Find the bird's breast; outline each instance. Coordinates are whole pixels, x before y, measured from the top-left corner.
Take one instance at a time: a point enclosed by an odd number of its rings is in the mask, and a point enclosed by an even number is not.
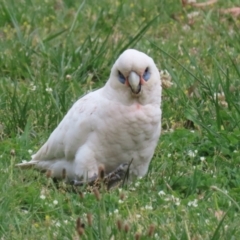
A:
[[[94,146],[98,146],[98,150],[95,151],[97,159],[102,159],[103,163],[107,160],[109,166],[111,161],[114,166],[124,162],[129,162],[132,158],[137,160],[135,161],[143,162],[150,158],[153,154],[155,148],[160,134],[161,116],[161,112],[160,107],[151,105],[144,106],[139,104],[135,104],[130,106],[112,105],[106,108],[104,115],[99,117],[102,119],[101,124],[96,126],[96,134],[94,134],[94,141],[92,142]],[[104,156],[100,155],[104,152]],[[99,151],[99,145],[100,147],[101,151]]]

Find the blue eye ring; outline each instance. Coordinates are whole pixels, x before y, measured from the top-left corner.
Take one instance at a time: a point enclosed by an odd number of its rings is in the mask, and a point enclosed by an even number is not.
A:
[[[118,80],[123,84],[125,84],[126,80],[123,74],[119,71],[118,72]]]
[[[151,73],[150,74],[149,69],[148,66],[145,70],[145,72],[143,74],[143,78],[146,82],[147,81],[150,79]]]

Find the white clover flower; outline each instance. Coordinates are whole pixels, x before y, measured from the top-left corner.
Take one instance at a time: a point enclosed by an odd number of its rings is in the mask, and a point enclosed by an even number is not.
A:
[[[46,198],[46,196],[42,194],[41,196],[40,194],[40,199],[45,200]]]
[[[70,74],[67,74],[66,77],[66,79],[70,80],[72,77]]]
[[[168,153],[167,157],[170,158],[172,154],[170,153]]]
[[[31,91],[35,91],[36,89],[36,84],[35,86],[32,82],[30,85],[30,89]]]
[[[205,161],[206,158],[202,156],[203,157],[200,157],[201,162],[202,161]]]
[[[49,93],[53,91],[52,88],[47,88],[45,89],[47,93],[48,91]]]
[[[199,12],[195,11],[193,12],[192,12],[188,14],[187,15],[188,18],[193,18],[199,15]]]
[[[170,200],[175,201],[175,199],[174,195],[171,195],[170,198]]]
[[[57,199],[56,201],[55,199],[53,202],[54,205],[57,205],[58,203]]]
[[[169,201],[172,200],[168,197],[164,198],[165,201]]]
[[[61,225],[59,221],[58,220],[55,224],[56,227],[60,227]]]
[[[194,200],[192,205],[195,207],[199,206],[198,205],[198,200],[196,199]]]
[[[162,190],[161,189],[158,193],[159,196],[163,196],[167,194]]]
[[[117,210],[116,208],[114,211],[114,214],[118,214],[119,212],[118,208]]]
[[[153,210],[153,207],[150,205],[146,205],[145,208],[147,210]]]
[[[192,65],[189,67],[194,70],[196,69],[196,67]]]
[[[187,31],[189,31],[191,29],[189,25],[186,24],[182,26],[182,30]]]
[[[28,152],[31,156],[32,152],[33,154],[33,150],[29,149]]]
[[[197,207],[198,205],[198,200],[196,199],[192,200],[194,201],[189,201],[188,203],[188,207],[189,206]]]
[[[30,212],[28,211],[23,209],[22,212],[22,213],[27,214]]]
[[[180,199],[179,198],[175,198],[175,205],[178,206],[180,205]]]
[[[177,206],[181,205],[180,204],[180,199],[179,198],[175,198],[174,195],[170,195],[170,196],[163,199],[166,201],[170,201],[172,202]]]
[[[123,200],[119,199],[118,203],[121,204],[124,202]]]
[[[196,156],[196,152],[195,151],[189,150],[187,154],[188,154],[189,157],[195,157]]]
[[[136,191],[136,188],[134,187],[129,188],[130,191]]]
[[[135,187],[139,187],[140,186],[140,182],[136,182],[135,185]]]

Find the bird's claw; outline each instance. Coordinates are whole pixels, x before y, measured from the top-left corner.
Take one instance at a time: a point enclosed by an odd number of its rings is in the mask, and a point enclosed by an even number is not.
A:
[[[105,178],[106,184],[108,189],[109,189],[115,186],[119,183],[122,182],[122,186],[123,185],[125,181],[128,177],[128,173],[129,167],[131,163],[122,163],[124,164],[120,164],[118,168],[117,168],[112,172],[108,174]]]
[[[70,184],[74,186],[79,186],[90,185],[90,186],[94,185],[94,183],[98,178],[98,176],[96,175],[92,176],[94,177],[89,178],[85,181],[74,180],[70,181]]]
[[[70,181],[70,184],[74,186],[82,186],[86,185],[91,186],[98,186],[100,182],[101,182],[108,187],[106,188],[109,189],[115,186],[122,181],[124,182],[125,178],[126,179],[130,163],[124,163],[122,164],[120,164],[116,169],[105,176],[104,175],[103,179],[99,178],[100,177],[96,175],[90,178],[85,181],[74,180]]]

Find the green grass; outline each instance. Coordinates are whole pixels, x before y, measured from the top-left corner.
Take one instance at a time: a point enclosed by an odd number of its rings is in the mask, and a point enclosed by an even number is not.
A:
[[[21,1],[0,0],[0,181],[1,188],[0,201],[0,239],[77,239],[76,222],[79,217],[85,225],[84,234],[80,239],[137,239],[137,232],[141,235],[141,239],[151,239],[149,229],[154,225],[153,239],[239,239],[240,235],[239,223],[240,199],[240,127],[240,95],[239,91],[240,75],[240,48],[239,19],[219,13],[219,9],[232,7],[238,4],[237,0],[220,0],[214,5],[199,10],[190,6],[182,8],[180,1],[170,0],[154,1],[123,1],[104,0],[97,3],[92,0],[83,2],[62,0],[54,1],[25,0]],[[147,176],[120,190],[116,189],[109,192],[101,192],[101,200],[97,200],[94,194],[86,192],[83,197],[71,191],[66,191],[64,184],[59,188],[44,175],[32,170],[24,171],[14,168],[15,163],[30,159],[30,153],[37,151],[71,106],[86,91],[103,86],[107,79],[112,65],[120,53],[127,48],[136,48],[152,56],[160,69],[168,71],[172,77],[173,86],[163,90],[162,107],[163,111],[162,134]],[[199,14],[189,21],[189,14],[196,11]],[[88,225],[87,214],[92,215],[92,226]],[[82,227],[78,223],[78,230],[82,232]]]

